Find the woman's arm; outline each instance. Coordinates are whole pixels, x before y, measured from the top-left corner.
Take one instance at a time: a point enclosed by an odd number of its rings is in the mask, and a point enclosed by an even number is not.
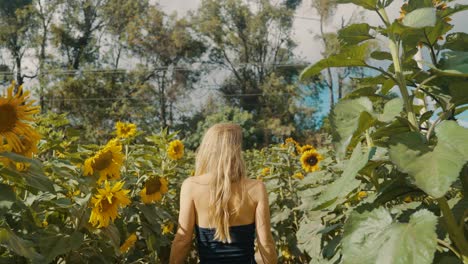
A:
[[[258,190],[256,193],[258,203],[257,203],[255,219],[256,222],[257,240],[259,251],[262,259],[265,264],[277,264],[278,258],[275,243],[271,231],[270,215],[269,206],[268,195],[265,186],[262,181],[257,189]]]
[[[190,179],[186,179],[183,183],[181,188],[180,199],[180,208],[178,224],[178,228],[174,239],[172,243],[171,251],[170,256],[170,264],[183,264],[189,251],[192,244],[192,238],[195,221],[195,210],[193,201],[191,193]]]

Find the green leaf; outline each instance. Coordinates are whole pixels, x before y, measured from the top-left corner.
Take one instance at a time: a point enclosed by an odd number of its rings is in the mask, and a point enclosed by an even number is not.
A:
[[[16,200],[16,195],[12,189],[12,187],[7,185],[3,184],[0,183],[0,210],[2,213],[4,209],[7,210],[9,210],[13,204],[14,204],[17,199]]]
[[[52,233],[44,234],[40,236],[40,241],[39,245],[45,257],[44,263],[49,263],[53,261],[57,256],[67,253],[73,250],[77,250],[81,245],[84,239],[84,235],[79,232],[75,232],[70,235],[68,234],[60,234]]]
[[[366,97],[359,97],[361,98],[353,99],[341,100],[335,105],[330,118],[331,124],[334,129],[333,138],[336,146],[337,152],[338,157],[343,157],[345,152],[353,137],[360,124],[361,113],[364,112],[372,113],[373,109],[372,102]]]
[[[423,113],[420,117],[420,121],[418,122],[422,123],[425,122],[431,118],[434,113],[432,110],[431,111],[427,111]]]
[[[340,40],[342,40],[345,44],[346,45],[355,45],[367,40],[375,38],[373,36],[369,34],[369,32],[371,28],[368,24],[364,23],[360,23],[358,24],[353,24],[346,27],[338,31],[338,35]]]
[[[361,181],[355,178],[359,171],[365,166],[372,155],[372,152],[362,152],[361,144],[358,144],[354,150],[351,156],[350,160],[347,161],[346,166],[341,176],[327,187],[318,199],[317,204],[321,205],[326,203],[330,201],[345,197],[360,185]],[[333,205],[329,203],[327,207]]]
[[[381,60],[388,60],[392,61],[392,57],[390,53],[389,52],[379,51],[375,51],[371,53],[371,57],[374,59]]]
[[[30,164],[30,167],[24,172],[19,173],[15,170],[11,170],[5,167],[5,171],[12,175],[21,179],[21,184],[24,184],[33,188],[36,190],[50,192],[55,192],[52,181],[44,175],[41,164],[38,160],[30,159],[20,155],[14,153],[8,152],[1,152],[0,155],[12,160],[16,162],[21,162]]]
[[[455,51],[459,51],[468,52],[468,34],[463,32],[458,32],[456,33],[452,33],[446,36],[446,43],[444,44],[444,48],[446,49],[450,49]]]
[[[439,68],[432,64],[423,60],[422,63],[434,70],[437,75],[457,77],[466,78],[468,77],[468,52],[444,52],[441,59],[439,63]]]
[[[442,197],[449,189],[452,184],[457,178],[462,168],[468,159],[468,129],[461,127],[454,121],[443,121],[436,129],[436,134],[438,138],[437,144],[432,151],[421,139],[418,133],[407,133],[396,136],[391,139],[393,143],[389,151],[392,162],[397,166],[399,170],[410,175],[416,185],[428,194],[436,198]]]
[[[347,147],[348,149],[353,148],[355,147],[358,142],[360,142],[365,135],[366,130],[373,126],[375,122],[375,119],[372,114],[369,113],[365,111],[361,113],[358,121],[358,125],[356,131],[354,132],[350,142]]]
[[[435,131],[438,138],[438,143],[445,144],[451,147],[456,153],[453,154],[462,155],[463,159],[468,160],[468,129],[460,126],[454,121],[443,121],[436,127]]]
[[[385,122],[389,122],[393,120],[395,117],[400,115],[400,114],[403,109],[403,100],[400,98],[394,98],[386,103],[382,114],[378,116],[379,121]]]
[[[345,225],[344,230],[344,236],[342,241],[343,257],[343,263],[348,264],[373,264],[377,263],[408,264],[419,264],[432,263],[437,244],[437,236],[435,231],[437,222],[437,217],[429,211],[424,209],[412,214],[408,223],[403,223],[395,222],[389,212],[382,207],[380,207],[370,212],[358,213],[354,211]]]
[[[333,55],[321,60],[318,62],[304,69],[300,76],[300,80],[305,80],[309,78],[319,74],[323,70],[330,67],[340,67],[363,66],[367,66],[366,61],[371,51],[371,42],[367,42],[362,44],[344,48],[339,54]]]
[[[407,183],[407,182],[403,176],[403,174],[399,174],[397,178],[392,180],[391,182],[387,182],[386,184],[382,186],[377,195],[377,197],[373,203],[377,205],[382,205],[386,203],[395,199],[402,198],[411,194],[415,194],[419,195],[424,193],[423,192]]]
[[[103,234],[108,238],[108,240],[114,248],[117,251],[120,246],[120,236],[119,231],[115,225],[114,224],[107,226],[108,227],[102,229]]]
[[[324,227],[319,219],[315,221],[311,221],[305,218],[299,223],[299,229],[296,233],[297,239],[297,245],[299,249],[306,252],[311,256],[315,256],[320,254],[321,248],[321,239],[322,235],[318,233]]]
[[[288,219],[292,213],[290,209],[286,207],[285,207],[278,213],[272,214],[271,222],[274,224],[277,223],[281,222]]]
[[[339,4],[353,3],[354,4],[362,7],[369,10],[374,11],[380,8],[383,8],[389,5],[394,1],[392,0],[383,1],[375,0],[337,0],[336,2]]]
[[[446,17],[451,16],[459,12],[468,10],[468,5],[464,4],[455,4],[454,7],[448,7],[444,10],[442,12],[441,17]]]
[[[384,95],[386,95],[396,84],[393,79],[387,79],[383,84],[381,89],[381,93]]]
[[[36,252],[34,248],[34,244],[30,241],[25,240],[17,236],[13,231],[8,228],[0,228],[0,243],[4,245],[12,251],[18,255],[25,257],[32,261],[32,263],[44,263],[43,261],[44,257]]]
[[[432,27],[435,26],[436,20],[436,9],[434,8],[421,8],[413,11],[406,15],[403,20],[403,25],[414,28]]]

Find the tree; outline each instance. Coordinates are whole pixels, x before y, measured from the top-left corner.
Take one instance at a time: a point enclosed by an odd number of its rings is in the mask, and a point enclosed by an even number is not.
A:
[[[254,7],[243,1],[227,0],[220,1],[210,0],[205,0],[199,8],[194,21],[198,29],[210,45],[209,62],[221,66],[231,74],[220,90],[230,102],[247,110],[259,112],[261,93],[261,85],[271,73],[275,72],[286,64],[291,63],[293,58],[292,49],[295,45],[290,37],[293,11],[283,5],[275,6],[266,0],[257,1]],[[232,95],[239,95],[238,97]]]
[[[39,99],[42,113],[46,110],[44,98],[44,89],[45,89],[48,77],[45,73],[46,65],[48,57],[46,53],[49,41],[49,36],[51,28],[53,18],[56,14],[60,5],[64,0],[51,0],[47,1],[41,0],[37,0],[34,4],[35,8],[35,17],[37,24],[38,29],[36,32],[37,53],[37,57],[39,62],[38,70],[39,84]]]
[[[291,38],[292,21],[294,9],[286,3],[279,5],[273,5],[270,1],[262,0],[253,2],[229,0],[218,1],[212,0],[204,0],[194,17],[194,23],[199,31],[210,45],[207,63],[222,67],[228,73],[219,90],[230,104],[253,113],[254,119],[263,131],[262,142],[265,146],[272,140],[278,140],[294,132],[296,127],[294,108],[287,105],[295,105],[300,95],[293,92],[292,86],[297,84],[298,69],[302,65],[296,65],[293,50],[295,44]]]
[[[66,55],[66,64],[67,68],[75,70],[79,69],[81,63],[86,62],[90,63],[95,61],[99,49],[97,32],[102,29],[105,24],[104,16],[101,14],[104,7],[109,0],[65,0],[65,4],[61,16],[61,23],[52,25],[52,29],[55,44]]]
[[[31,39],[34,29],[32,15],[32,0],[19,0],[15,1],[7,0],[0,0],[0,45],[6,48],[10,53],[13,59],[14,68],[17,72],[15,77],[17,86],[22,85],[25,77],[28,78],[34,78],[34,76],[29,76],[22,73],[22,59],[27,49],[31,47],[32,42]]]
[[[320,31],[319,38],[323,42],[324,50],[321,56],[326,57],[339,53],[342,46],[338,37],[338,33],[332,32],[325,32],[324,26],[334,14],[336,10],[337,2],[336,0],[312,0],[312,6],[320,16]],[[330,105],[332,108],[335,103],[335,94],[337,94],[337,100],[341,99],[343,96],[344,89],[346,85],[344,81],[352,74],[363,74],[362,70],[357,67],[348,67],[341,69],[334,69],[326,68],[326,74],[314,79],[312,83],[320,89],[325,88],[329,90]],[[342,18],[341,27],[342,29],[348,25],[353,19],[352,17],[347,23]]]
[[[190,88],[190,83],[196,81],[200,75],[200,71],[191,67],[204,53],[206,48],[204,43],[198,40],[190,28],[191,26],[186,19],[177,19],[176,15],[167,16],[155,6],[150,6],[146,11],[139,15],[137,19],[133,20],[128,29],[128,44],[133,52],[138,56],[143,64],[147,69],[144,81],[149,81],[154,87],[158,100],[160,110],[159,115],[162,127],[168,127],[169,124],[173,125],[173,105],[186,89]]]
[[[103,7],[103,15],[107,22],[105,28],[106,33],[109,35],[110,40],[106,43],[109,47],[107,51],[105,51],[104,59],[109,61],[111,66],[115,69],[118,69],[120,63],[125,51],[129,48],[126,44],[130,30],[128,28],[134,20],[147,10],[149,4],[147,0],[138,0],[134,1],[120,0],[111,0]]]
[[[84,67],[83,74],[70,78],[66,78],[54,84],[45,95],[46,99],[50,102],[49,107],[52,111],[61,113],[67,112],[72,125],[83,131],[80,136],[85,142],[100,141],[106,140],[106,136],[114,129],[114,125],[116,121],[121,121],[136,123],[140,130],[152,131],[160,128],[158,124],[158,106],[153,104],[157,97],[153,92],[153,88],[150,84],[141,81],[147,72],[137,70],[127,73],[112,74],[110,75],[105,72],[99,72],[89,71]]]

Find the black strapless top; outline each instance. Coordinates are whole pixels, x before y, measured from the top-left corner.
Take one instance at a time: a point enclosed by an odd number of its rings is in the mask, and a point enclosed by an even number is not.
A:
[[[195,224],[195,229],[200,262],[200,264],[256,264],[254,256],[255,223],[246,225],[234,226],[230,226],[231,243],[224,243],[214,240],[215,228],[202,228]]]

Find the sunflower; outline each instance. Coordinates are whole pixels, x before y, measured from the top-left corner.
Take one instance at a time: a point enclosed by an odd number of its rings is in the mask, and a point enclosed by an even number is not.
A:
[[[358,200],[362,200],[363,198],[367,197],[367,192],[365,191],[361,191],[357,194]]]
[[[7,94],[0,97],[0,143],[6,142],[6,144],[10,145],[13,151],[19,152],[23,151],[24,147],[21,141],[22,138],[26,138],[33,142],[37,141],[40,137],[38,133],[33,128],[29,123],[30,122],[34,121],[33,115],[39,112],[39,108],[37,106],[33,106],[34,101],[28,100],[30,95],[29,91],[22,91],[22,86],[19,87],[17,93],[13,95],[14,81],[7,90]]]
[[[120,251],[121,253],[125,253],[132,247],[133,247],[137,240],[137,237],[135,233],[132,233],[125,241],[120,247]]]
[[[403,201],[406,203],[409,203],[413,201],[413,198],[411,196],[408,196],[404,197]]]
[[[298,153],[303,153],[310,150],[314,150],[315,152],[315,148],[312,146],[307,144],[307,145],[302,146],[298,146],[297,149]]]
[[[179,140],[175,140],[171,142],[170,142],[167,152],[170,158],[174,160],[178,160],[181,159],[184,153],[184,147],[183,143]]]
[[[293,139],[294,138],[288,137],[287,139],[286,137],[285,144],[291,144],[298,145],[298,142]]]
[[[292,177],[300,180],[304,179],[304,175],[300,172],[296,172],[298,173],[295,173]]]
[[[318,170],[319,168],[318,164],[323,158],[321,155],[314,150],[311,150],[304,152],[301,157],[300,160],[302,164],[302,168],[307,172],[313,172]]]
[[[120,169],[122,165],[124,159],[124,155],[122,152],[122,147],[119,141],[114,139],[110,141],[100,150],[92,157],[88,158],[84,163],[84,175],[91,175],[97,172],[99,175],[98,183],[108,179],[120,179]]]
[[[19,140],[23,147],[21,151],[14,151],[9,145],[5,145],[5,144],[1,147],[0,148],[0,152],[7,151],[29,158],[32,158],[34,154],[38,152],[37,146],[38,140],[37,138],[33,141],[25,137],[23,137]],[[1,161],[4,165],[8,165],[13,168],[16,168],[17,171],[27,171],[30,166],[30,164],[26,162],[17,162],[13,160],[11,160],[5,157],[0,157],[0,163]]]
[[[289,247],[286,246],[282,247],[281,251],[281,255],[286,259],[291,259],[292,257],[291,253],[288,248]]]
[[[149,204],[162,199],[162,195],[168,191],[168,181],[164,178],[163,178],[156,176],[157,177],[152,177],[145,182],[145,187],[141,190],[140,195],[142,200],[145,204]]]
[[[111,186],[109,182],[105,181],[103,189],[98,189],[98,194],[94,195],[91,200],[92,209],[89,221],[93,226],[97,226],[98,228],[105,227],[109,225],[110,220],[114,221],[118,216],[118,207],[124,207],[130,204],[131,202],[127,195],[131,190],[122,189],[124,182],[120,181]]]
[[[164,224],[162,226],[162,233],[163,235],[168,234],[172,232],[174,227],[174,223],[172,222],[168,222],[170,223]]]
[[[119,121],[119,122],[116,123],[116,127],[117,137],[120,138],[128,138],[132,137],[136,135],[137,129],[136,125],[132,123],[124,123]]]
[[[267,176],[270,172],[270,168],[268,167],[264,167],[266,168],[263,168],[261,172],[262,176]]]

